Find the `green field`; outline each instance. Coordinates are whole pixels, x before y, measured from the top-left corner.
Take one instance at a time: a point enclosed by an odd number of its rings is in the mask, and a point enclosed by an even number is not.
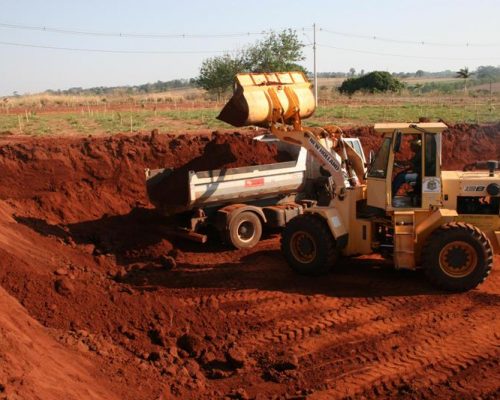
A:
[[[156,128],[161,132],[176,132],[195,131],[205,129],[223,129],[232,127],[215,119],[220,107],[216,108],[212,107],[206,108],[193,108],[158,110],[137,107],[116,111],[105,108],[95,110],[65,111],[33,111],[15,112],[4,109],[0,114],[0,134],[51,135],[61,134],[74,135],[90,135],[113,134],[123,132],[149,131]],[[434,120],[441,119],[449,123],[492,123],[500,121],[500,103],[484,98],[455,98],[412,97],[408,98],[373,96],[364,96],[359,98],[349,99],[338,97],[321,103],[312,117],[306,121],[304,125],[317,126],[335,124],[343,126],[368,125],[378,122],[406,122],[417,121],[421,116]]]

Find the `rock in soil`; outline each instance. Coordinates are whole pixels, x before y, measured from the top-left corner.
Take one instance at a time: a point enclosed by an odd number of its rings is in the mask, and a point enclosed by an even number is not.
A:
[[[202,338],[197,335],[193,334],[188,334],[186,333],[178,338],[177,343],[178,347],[185,351],[192,357],[199,357],[205,348]]]
[[[75,288],[72,282],[67,278],[62,278],[57,280],[56,280],[54,284],[55,289],[60,295],[65,296],[70,296],[75,290]]]
[[[235,368],[239,368],[243,367],[245,363],[247,358],[247,354],[244,350],[237,347],[232,347],[234,348],[230,348],[226,353],[226,356],[228,360],[232,365]]]

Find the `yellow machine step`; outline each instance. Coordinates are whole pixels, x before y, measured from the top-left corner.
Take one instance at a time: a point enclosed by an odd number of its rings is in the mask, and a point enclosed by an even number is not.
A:
[[[415,216],[413,211],[396,211],[394,214],[394,261],[396,268],[413,269],[415,268],[415,259],[414,255],[415,239]]]

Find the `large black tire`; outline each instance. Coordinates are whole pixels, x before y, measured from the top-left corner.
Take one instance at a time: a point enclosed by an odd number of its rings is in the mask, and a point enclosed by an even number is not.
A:
[[[227,240],[235,247],[239,249],[254,247],[260,240],[262,235],[262,224],[260,218],[254,213],[250,211],[244,211],[232,218],[226,233]]]
[[[422,265],[430,282],[441,289],[458,292],[471,290],[484,281],[491,271],[493,264],[493,253],[492,246],[486,235],[477,228],[470,224],[453,222],[443,225],[432,233],[427,240],[422,252]]]
[[[321,220],[321,217],[310,214],[304,214],[293,218],[286,226],[282,234],[281,245],[281,249],[288,263],[292,269],[300,274],[313,276],[327,273],[335,263],[338,257],[338,251],[335,240],[325,221]]]

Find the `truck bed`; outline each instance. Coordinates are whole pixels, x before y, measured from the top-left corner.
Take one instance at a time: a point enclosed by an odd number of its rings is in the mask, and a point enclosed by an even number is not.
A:
[[[234,168],[203,171],[189,171],[184,188],[172,188],[172,190],[187,190],[188,195],[186,204],[166,204],[155,199],[150,190],[156,185],[161,185],[163,179],[173,170],[165,169],[147,170],[146,174],[148,194],[151,201],[161,213],[169,215],[201,207],[211,207],[231,203],[237,203],[274,197],[278,195],[284,195],[299,191],[305,183],[306,175],[307,150],[301,147],[288,145],[281,149],[288,152],[296,160],[271,164]]]

